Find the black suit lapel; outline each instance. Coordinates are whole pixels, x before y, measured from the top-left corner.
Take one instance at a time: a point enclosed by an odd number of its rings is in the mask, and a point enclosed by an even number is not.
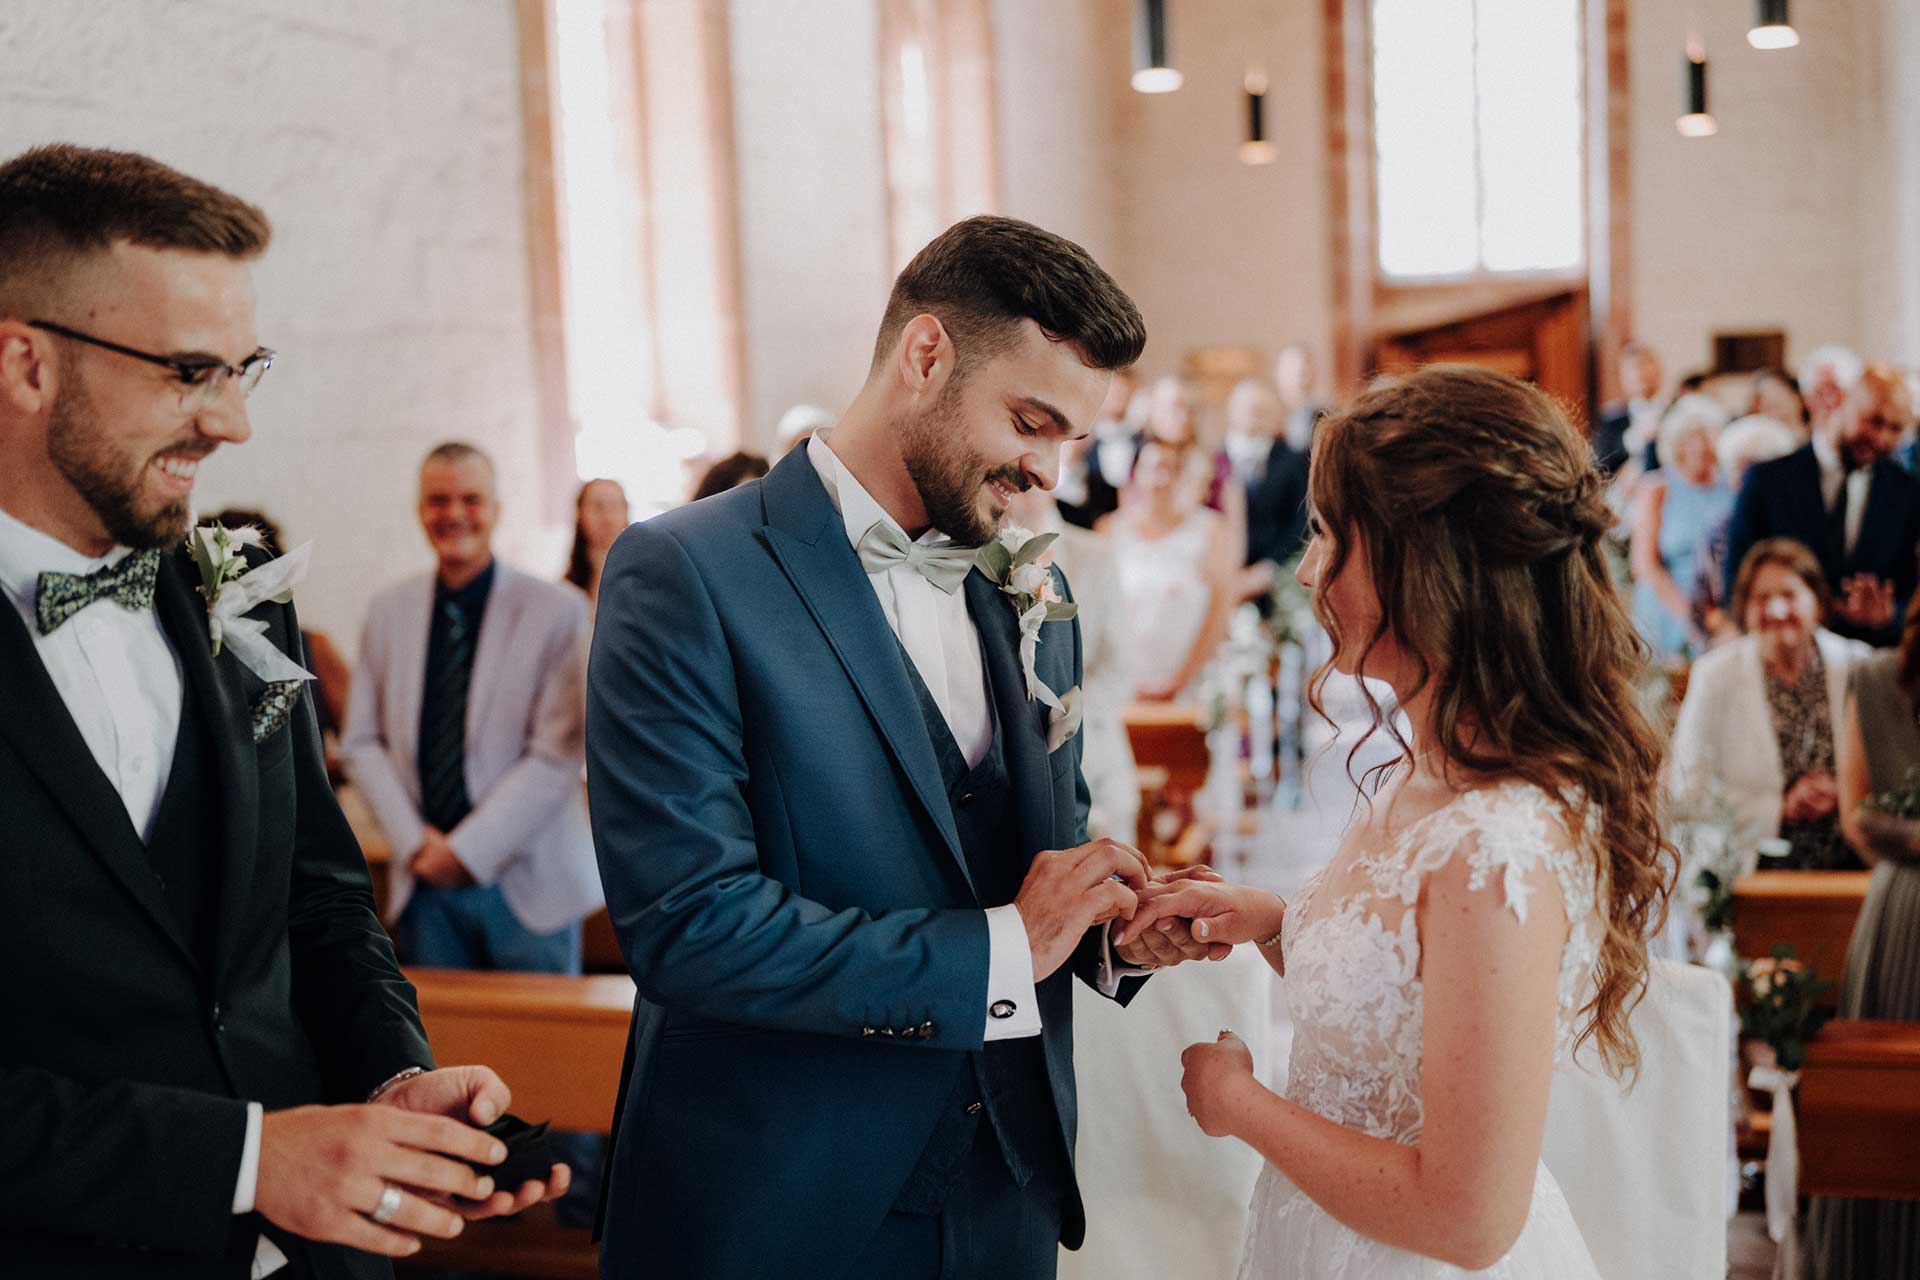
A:
[[[1001,728],[1008,771],[1022,830],[1024,853],[1029,855],[1050,847],[1054,841],[1054,802],[1047,748],[1047,709],[1044,703],[1027,698],[1025,679],[1019,660],[1019,630],[1012,604],[992,581],[975,569],[965,580],[968,610],[982,638],[991,691]]]
[[[6,689],[6,711],[0,715],[0,734],[9,739],[17,756],[48,791],[94,853],[189,965],[198,968],[190,945],[182,935],[117,789],[102,771],[41,660],[28,628],[11,605],[0,606],[0,685]]]
[[[258,773],[250,721],[248,684],[260,685],[225,648],[217,660],[213,655],[204,602],[194,587],[180,556],[164,557],[156,586],[156,609],[185,675],[183,696],[196,698],[214,747],[222,841],[214,971],[217,977],[230,960],[247,887],[252,877],[258,838]]]
[[[1874,568],[1874,549],[1893,544],[1899,533],[1895,496],[1905,475],[1895,463],[1884,461],[1875,464],[1870,470],[1864,507],[1852,549],[1845,557],[1846,570],[1851,573]],[[1836,591],[1839,585],[1837,580],[1833,585]]]

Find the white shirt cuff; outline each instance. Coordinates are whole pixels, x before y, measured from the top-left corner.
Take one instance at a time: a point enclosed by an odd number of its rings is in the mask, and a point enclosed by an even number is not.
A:
[[[1032,969],[1031,944],[1017,906],[1010,904],[985,910],[988,928],[989,964],[984,1039],[990,1041],[1035,1036],[1042,1030]]]
[[[1101,954],[1096,968],[1095,985],[1101,995],[1113,999],[1118,993],[1123,979],[1129,977],[1144,977],[1153,970],[1127,963],[1114,952],[1112,941],[1112,931],[1116,921],[1109,921],[1102,933]]]
[[[232,1205],[232,1213],[236,1215],[253,1212],[257,1187],[263,1114],[263,1105],[257,1102],[248,1102],[247,1107],[247,1122],[242,1154]]]

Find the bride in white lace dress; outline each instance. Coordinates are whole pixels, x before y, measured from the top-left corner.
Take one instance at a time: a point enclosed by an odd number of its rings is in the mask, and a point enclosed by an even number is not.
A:
[[[1671,863],[1653,812],[1658,743],[1630,687],[1641,655],[1596,544],[1608,521],[1588,446],[1544,394],[1498,374],[1441,365],[1377,387],[1317,429],[1311,486],[1315,535],[1299,573],[1336,643],[1331,668],[1389,682],[1412,730],[1399,763],[1361,809],[1339,852],[1291,903],[1243,886],[1186,879],[1152,892],[1120,937],[1189,920],[1197,939],[1254,944],[1285,979],[1296,1032],[1284,1098],[1260,1085],[1245,1046],[1229,1033],[1183,1053],[1188,1109],[1207,1133],[1246,1140],[1268,1161],[1252,1198],[1240,1273],[1243,1279],[1395,1280],[1475,1274],[1543,1280],[1598,1280],[1588,1248],[1540,1153],[1552,1070],[1578,1047],[1624,1073],[1638,1060],[1625,1015],[1646,980],[1645,930],[1671,890]],[[1377,706],[1375,730],[1395,731]]]

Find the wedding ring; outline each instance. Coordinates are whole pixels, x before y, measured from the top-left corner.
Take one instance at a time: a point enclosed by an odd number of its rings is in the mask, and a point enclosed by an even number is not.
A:
[[[386,1185],[383,1189],[377,1204],[368,1216],[373,1223],[384,1225],[390,1223],[402,1207],[402,1193],[396,1186]]]

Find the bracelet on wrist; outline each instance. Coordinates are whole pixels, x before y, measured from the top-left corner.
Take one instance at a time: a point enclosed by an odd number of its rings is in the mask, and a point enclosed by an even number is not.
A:
[[[406,1080],[428,1073],[426,1068],[416,1065],[405,1068],[391,1076],[373,1089],[367,1096],[367,1103],[376,1102],[395,1086]]]

